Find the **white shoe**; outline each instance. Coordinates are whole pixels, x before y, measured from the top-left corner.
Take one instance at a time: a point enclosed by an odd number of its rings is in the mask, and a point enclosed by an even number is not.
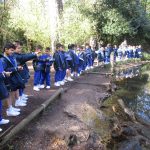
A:
[[[27,103],[27,100],[22,98],[23,97],[19,97],[18,100],[15,100],[20,102],[21,101],[23,103]]]
[[[30,98],[22,96],[21,95],[21,99],[26,100],[28,100]]]
[[[60,85],[64,85],[65,83],[62,81],[60,81]]]
[[[74,73],[73,74],[72,72],[71,77],[74,77]]]
[[[16,116],[20,115],[20,112],[17,112],[12,109],[9,108],[6,112],[7,116]]]
[[[21,101],[22,100],[17,100],[15,103],[16,108],[18,106],[22,106],[23,107],[27,105],[27,104]]]
[[[0,121],[0,125],[7,124],[9,123],[9,120],[5,119],[3,119]]]
[[[44,85],[40,85],[39,88],[42,89],[46,86]]]
[[[46,89],[50,89],[50,86],[46,86]]]
[[[35,91],[39,91],[41,90],[37,87],[39,86],[34,86],[33,89]]]
[[[55,86],[59,87],[60,86],[59,82],[55,82],[54,85]]]
[[[66,83],[67,83],[67,79],[64,79],[63,82]]]
[[[0,127],[0,132],[2,132],[2,129]]]
[[[28,95],[26,94],[22,94],[23,97],[28,98]]]
[[[20,112],[22,110],[19,108],[12,107],[13,110],[17,112]]]
[[[72,81],[74,80],[70,77],[68,77],[67,79],[68,81]]]

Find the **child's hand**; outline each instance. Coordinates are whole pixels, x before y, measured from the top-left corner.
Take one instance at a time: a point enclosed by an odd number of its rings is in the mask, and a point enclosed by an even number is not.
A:
[[[18,70],[23,70],[23,67],[22,66],[18,66]]]
[[[42,55],[42,53],[40,52],[35,52],[35,53],[37,56],[38,57]]]
[[[4,72],[4,73],[8,78],[10,76],[12,72]]]

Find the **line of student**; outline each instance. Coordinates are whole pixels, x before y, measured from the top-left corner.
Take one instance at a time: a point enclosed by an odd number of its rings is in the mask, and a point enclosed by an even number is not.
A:
[[[106,48],[102,47],[96,52],[92,50],[89,44],[86,44],[85,47],[81,46],[77,46],[74,44],[69,44],[67,49],[69,50],[65,51],[65,46],[59,43],[56,45],[56,49],[53,55],[51,54],[49,46],[45,50],[43,54],[42,51],[43,48],[39,45],[35,47],[35,52],[27,53],[22,53],[22,46],[19,41],[15,41],[14,44],[8,43],[4,46],[3,53],[4,54],[0,54],[0,125],[9,123],[9,120],[2,118],[2,101],[6,99],[8,107],[6,111],[7,116],[16,116],[20,115],[21,109],[17,107],[23,106],[22,107],[27,105],[28,96],[24,92],[25,86],[28,81],[30,77],[30,73],[28,67],[26,63],[28,61],[33,60],[34,76],[34,85],[33,90],[38,91],[44,88],[46,84],[46,89],[50,89],[51,85],[51,76],[50,72],[52,64],[55,70],[55,81],[54,85],[58,87],[64,84],[69,81],[73,81],[73,77],[78,77],[85,70],[93,68],[95,58],[98,56],[100,62],[110,63],[110,58],[111,52],[114,52],[115,59],[119,58],[121,61],[123,57],[130,58],[141,58],[141,46],[136,47],[126,46],[120,46],[118,49],[116,46],[112,48],[109,43]],[[2,131],[1,127],[0,131]]]
[[[130,59],[137,58],[141,58],[142,56],[142,50],[141,45],[137,46],[125,45],[121,44],[118,48],[115,44],[113,48],[109,43],[106,47],[100,46],[98,51],[96,51],[96,52],[98,56],[98,61],[100,62],[104,62],[106,64],[110,63],[110,56],[113,51],[114,53],[114,61],[120,61]]]
[[[46,88],[49,89],[51,85],[50,80],[50,68],[54,63],[55,75],[55,81],[54,85],[56,86],[60,86],[65,84],[65,83],[69,81],[73,81],[74,80],[70,77],[79,77],[82,72],[83,71],[88,69],[93,68],[94,61],[95,57],[94,52],[90,47],[89,43],[85,45],[85,50],[82,46],[78,46],[78,47],[74,44],[69,44],[68,47],[68,51],[65,51],[65,46],[59,43],[56,46],[56,50],[52,57],[52,55],[50,55],[49,49],[46,49],[43,55],[42,55],[37,59],[33,61],[34,71],[35,69],[34,76],[34,85],[33,90],[38,91],[39,91],[45,87],[44,80],[45,78],[46,82]],[[36,52],[40,52],[42,51],[42,47],[37,47]]]
[[[2,117],[2,101],[5,100],[7,101],[7,105],[6,116],[16,116],[20,115],[21,109],[19,108],[27,105],[28,97],[24,92],[25,87],[30,77],[30,73],[28,67],[26,63],[28,61],[33,60],[34,76],[34,85],[33,90],[40,91],[40,89],[45,87],[44,83],[46,80],[46,89],[50,89],[51,84],[50,80],[50,72],[52,64],[54,64],[55,74],[55,81],[54,85],[57,86],[64,85],[68,81],[73,81],[71,75],[76,77],[80,75],[84,70],[88,69],[93,68],[94,57],[93,52],[87,43],[85,51],[82,46],[78,47],[74,44],[68,44],[68,51],[65,51],[64,47],[61,43],[56,45],[56,50],[53,56],[51,54],[48,46],[42,55],[42,48],[39,44],[33,53],[22,53],[22,45],[19,41],[15,41],[14,44],[8,43],[4,46],[2,55],[0,53],[0,125],[9,123],[9,120]],[[2,131],[1,127],[0,131]]]

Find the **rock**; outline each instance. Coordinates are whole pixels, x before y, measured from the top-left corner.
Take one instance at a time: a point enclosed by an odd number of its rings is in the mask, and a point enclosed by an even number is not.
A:
[[[95,121],[95,120],[99,120],[104,121],[106,120],[106,118],[103,112],[99,110],[97,110],[94,108],[95,107],[86,103],[81,104],[81,103],[72,105],[67,106],[64,110],[64,114],[65,113],[70,117],[74,118],[80,121],[81,122],[85,123],[87,125],[92,127],[93,125],[94,127]]]
[[[71,134],[69,137],[68,142],[68,146],[71,147],[72,147],[77,144],[77,136],[75,134]]]
[[[142,149],[139,142],[135,140],[126,140],[128,141],[121,142],[118,147],[118,150],[142,150]]]
[[[130,136],[135,136],[137,134],[135,130],[131,127],[127,126],[122,126],[122,130],[121,128],[122,131],[121,131],[123,135]]]

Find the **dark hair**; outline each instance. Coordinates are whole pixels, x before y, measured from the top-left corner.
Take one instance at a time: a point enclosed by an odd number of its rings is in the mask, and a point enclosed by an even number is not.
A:
[[[44,48],[40,45],[38,45],[37,44],[36,49],[42,49]]]
[[[15,41],[14,44],[17,48],[18,45],[22,45],[21,46],[24,44],[20,41]]]
[[[69,44],[68,47],[68,49],[73,49],[75,46],[75,44]]]
[[[46,50],[50,51],[50,47],[46,47]]]
[[[89,43],[86,43],[85,46],[90,46]]]
[[[60,49],[58,48],[63,47],[63,45],[59,43],[56,44],[56,49]]]
[[[3,48],[3,51],[4,53],[6,49],[12,49],[10,48],[15,49],[16,49],[16,46],[13,44],[9,42],[10,43],[6,43]]]

